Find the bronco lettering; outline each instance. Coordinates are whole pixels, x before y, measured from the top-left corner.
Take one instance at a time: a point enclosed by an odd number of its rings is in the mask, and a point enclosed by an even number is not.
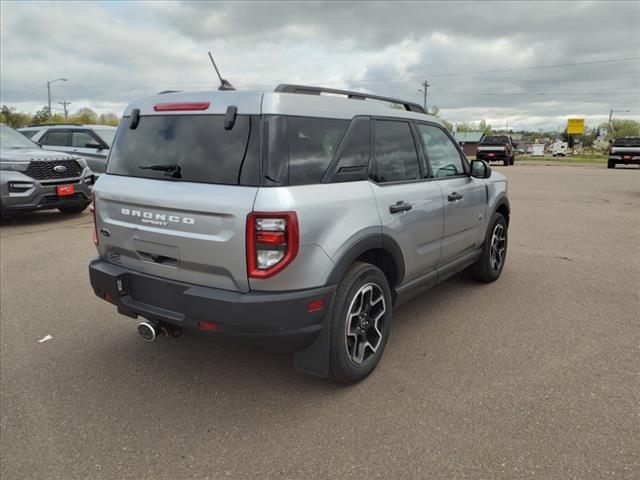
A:
[[[121,214],[124,215],[134,217],[139,217],[143,219],[143,223],[150,223],[160,225],[167,225],[169,222],[174,223],[179,223],[191,225],[195,225],[195,219],[191,217],[184,217],[151,212],[138,210],[137,209],[121,208]]]

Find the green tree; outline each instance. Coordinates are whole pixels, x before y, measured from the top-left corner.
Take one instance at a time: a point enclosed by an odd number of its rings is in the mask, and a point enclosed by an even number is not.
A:
[[[611,128],[606,137],[611,138],[625,136],[640,136],[640,122],[635,120],[623,119],[613,119],[611,123]],[[602,125],[606,127],[606,124]]]
[[[37,111],[33,116],[31,120],[31,123],[36,124],[49,123],[49,110],[47,106],[44,106],[41,110]]]
[[[75,114],[71,115],[69,119],[72,123],[89,124],[98,124],[98,116],[92,109],[85,107],[78,110]]]
[[[98,119],[98,123],[104,125],[118,126],[119,122],[119,119],[115,113],[109,112],[110,113],[101,114]]]
[[[7,125],[13,128],[18,128],[22,127],[27,126],[31,123],[31,116],[27,114],[21,112],[17,112],[15,108],[13,108],[3,105],[1,109],[2,116],[3,116]]]

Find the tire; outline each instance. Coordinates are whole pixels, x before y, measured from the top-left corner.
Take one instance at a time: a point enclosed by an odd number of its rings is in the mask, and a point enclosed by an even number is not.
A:
[[[508,242],[508,230],[505,218],[499,213],[494,213],[491,219],[490,227],[487,231],[480,258],[472,267],[472,273],[476,280],[486,283],[490,283],[498,279],[506,262],[506,258]],[[498,250],[492,253],[494,244]],[[502,243],[500,240],[500,233],[502,233]],[[499,256],[496,255],[501,248],[501,252]],[[498,236],[494,240],[494,234]],[[495,266],[499,260],[499,265]]]
[[[607,166],[607,168],[611,169],[615,168],[615,162],[614,162],[610,160],[609,159]]]
[[[515,155],[511,157],[510,160],[510,165],[514,165],[515,161]]]
[[[373,371],[383,354],[389,336],[392,316],[392,301],[390,288],[387,279],[381,270],[369,263],[355,262],[346,273],[337,288],[332,312],[330,332],[330,375],[333,380],[348,384],[353,384],[361,381]],[[360,317],[361,312],[366,315]]]
[[[83,212],[90,204],[90,202],[71,207],[66,207],[58,208],[59,211],[64,214],[78,214]]]
[[[509,166],[510,162],[509,158],[505,158],[503,161],[503,165],[505,166]]]

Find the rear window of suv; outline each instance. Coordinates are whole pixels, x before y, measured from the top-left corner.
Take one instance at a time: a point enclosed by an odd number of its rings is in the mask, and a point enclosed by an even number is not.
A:
[[[255,148],[248,148],[252,123],[257,123],[257,119],[253,119],[249,116],[238,115],[232,130],[224,130],[224,115],[155,115],[141,117],[138,126],[134,129],[129,128],[130,118],[124,118],[113,143],[107,167],[107,174],[164,180],[223,184],[232,185],[245,184],[242,173],[244,161],[248,155],[256,155]]]
[[[622,138],[618,138],[614,140],[613,145],[617,146],[640,147],[640,137],[624,137]]]
[[[508,137],[504,136],[487,136],[482,139],[480,143],[482,144],[489,145],[503,145],[509,143],[509,141]]]

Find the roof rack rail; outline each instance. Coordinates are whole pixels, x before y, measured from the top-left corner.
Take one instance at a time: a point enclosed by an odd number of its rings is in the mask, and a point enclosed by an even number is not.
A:
[[[27,127],[33,127],[54,126],[85,126],[83,125],[84,124],[64,122],[66,123],[48,123],[32,124]]]
[[[423,107],[419,104],[394,98],[353,91],[328,88],[311,86],[288,84],[280,84],[275,88],[274,92],[287,93],[293,93],[315,95],[320,95],[323,93],[327,93],[347,96],[348,98],[361,100],[370,99],[382,101],[391,103],[401,105],[408,111],[420,113],[427,113]]]

